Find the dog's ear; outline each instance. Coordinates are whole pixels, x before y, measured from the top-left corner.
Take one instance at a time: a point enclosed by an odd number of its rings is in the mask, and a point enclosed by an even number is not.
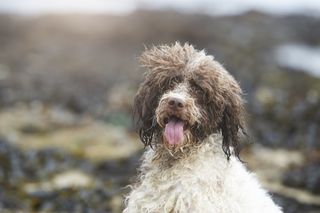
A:
[[[136,127],[139,133],[140,139],[144,144],[146,146],[151,144],[157,125],[154,119],[154,112],[155,106],[153,105],[157,102],[155,100],[157,99],[156,94],[158,94],[151,90],[153,90],[153,88],[149,87],[145,81],[140,87],[136,95],[134,100],[133,111],[134,121],[136,125]]]
[[[162,91],[161,85],[166,77],[166,73],[159,74],[161,71],[160,67],[162,62],[161,55],[161,49],[157,47],[153,47],[152,49],[146,49],[139,58],[140,64],[143,67],[147,69],[144,75],[145,78],[143,82],[140,86],[134,100],[133,111],[134,120],[137,129],[139,133],[140,139],[144,144],[146,146],[151,145],[153,137],[157,128],[157,124],[155,118],[155,110],[158,103],[159,96]]]
[[[223,137],[223,142],[222,146],[223,150],[229,160],[232,150],[239,159],[240,145],[240,132],[245,134],[244,119],[245,110],[244,109],[244,103],[241,96],[242,94],[241,89],[235,81],[231,81],[230,84],[231,84],[228,90],[225,95],[225,103],[221,121],[220,125],[220,129]]]

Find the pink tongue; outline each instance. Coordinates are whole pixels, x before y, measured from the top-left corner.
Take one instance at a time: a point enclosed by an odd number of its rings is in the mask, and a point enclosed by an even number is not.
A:
[[[183,128],[184,124],[183,121],[182,121],[175,119],[171,119],[166,125],[164,134],[169,144],[174,145],[182,142],[184,137],[183,134]]]

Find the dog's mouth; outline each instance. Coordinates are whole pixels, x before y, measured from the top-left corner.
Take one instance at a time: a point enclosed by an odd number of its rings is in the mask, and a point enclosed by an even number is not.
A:
[[[182,143],[184,139],[184,132],[188,127],[189,125],[187,121],[183,120],[182,119],[175,116],[170,116],[172,117],[167,117],[163,120],[165,125],[164,134],[165,137],[167,141],[170,145],[177,145]]]

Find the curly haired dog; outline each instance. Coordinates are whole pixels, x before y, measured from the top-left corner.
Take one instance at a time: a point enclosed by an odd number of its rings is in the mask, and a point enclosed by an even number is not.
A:
[[[184,213],[188,212],[241,213],[275,213],[282,212],[280,207],[275,204],[265,190],[263,190],[254,176],[247,171],[239,159],[239,131],[244,131],[244,110],[241,89],[235,80],[212,56],[206,55],[204,51],[196,51],[192,45],[175,43],[171,46],[164,45],[147,50],[141,55],[141,64],[149,70],[146,74],[145,79],[139,89],[134,102],[135,117],[140,130],[140,137],[143,143],[148,147],[142,158],[138,183],[132,187],[132,190],[126,199],[125,213],[138,213],[146,212],[151,213],[168,212]]]

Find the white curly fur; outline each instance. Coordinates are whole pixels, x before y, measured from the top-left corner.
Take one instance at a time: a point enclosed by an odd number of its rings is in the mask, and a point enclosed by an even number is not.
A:
[[[247,171],[241,162],[233,156],[228,161],[224,153],[221,148],[221,135],[215,134],[206,139],[198,148],[187,154],[173,161],[171,156],[161,145],[155,148],[155,150],[149,148],[143,155],[140,171],[139,181],[133,189],[126,199],[126,207],[123,213],[143,213],[174,212],[179,213],[192,212],[233,213],[278,213],[282,212],[280,207],[273,203],[271,198],[264,189],[262,189],[255,176]]]

